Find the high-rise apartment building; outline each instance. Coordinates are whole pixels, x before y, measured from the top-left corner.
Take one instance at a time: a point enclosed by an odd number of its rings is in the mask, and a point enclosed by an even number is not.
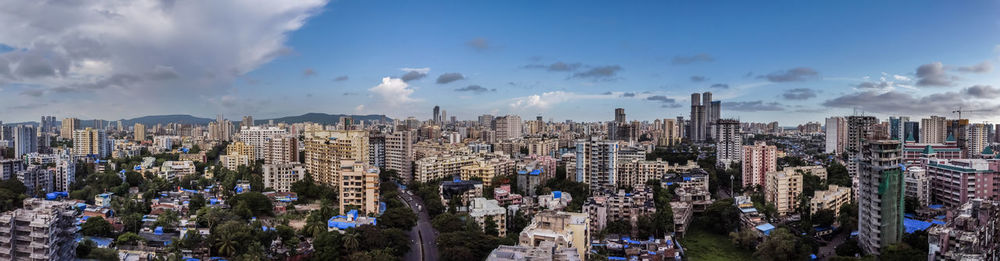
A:
[[[715,125],[716,154],[717,160],[716,164],[724,166],[724,168],[728,168],[732,163],[741,161],[743,149],[741,131],[741,126],[739,120],[731,119],[719,119]]]
[[[635,140],[638,138],[635,132],[638,126],[634,126],[626,121],[626,116],[623,108],[616,108],[615,110],[614,121],[607,124],[608,134],[609,139],[614,140],[628,141]]]
[[[597,193],[606,190],[615,190],[617,186],[616,181],[618,154],[619,147],[617,142],[609,141],[585,140],[576,141],[575,149],[576,147],[576,181],[588,184],[592,193]]]
[[[17,158],[29,153],[37,152],[39,147],[38,140],[38,135],[35,127],[28,125],[19,125],[12,128],[12,133],[14,144],[14,156]]]
[[[750,187],[758,185],[762,187],[766,186],[766,176],[768,172],[772,172],[777,170],[777,150],[775,146],[759,141],[752,145],[744,145],[742,153],[742,176],[741,183],[743,187]]]
[[[774,204],[779,215],[784,216],[794,212],[799,204],[798,196],[802,193],[803,176],[801,172],[787,169],[783,171],[773,171],[766,173],[766,179],[764,189],[765,200],[769,203]]]
[[[907,199],[914,199],[918,202],[920,206],[928,206],[930,203],[930,196],[931,190],[930,183],[931,177],[927,175],[926,169],[919,166],[910,166],[906,168],[904,180],[906,185],[905,192]]]
[[[229,141],[233,140],[233,136],[234,130],[232,122],[224,118],[221,114],[217,116],[217,120],[213,122],[209,123],[209,139],[213,140],[222,141]]]
[[[826,119],[825,134],[825,153],[840,155],[840,154],[844,153],[847,137],[847,125],[846,120],[842,117],[831,117]]]
[[[480,126],[487,127],[492,129],[493,125],[494,115],[485,114],[478,117],[478,122]]]
[[[385,167],[386,155],[386,136],[381,134],[373,135],[370,134],[369,141],[369,165],[377,168],[381,168]]]
[[[989,144],[988,139],[990,130],[986,124],[980,123],[974,123],[967,125],[965,133],[965,155],[970,158],[974,155],[980,155]]]
[[[248,115],[243,117],[241,122],[240,123],[241,129],[255,126],[254,122],[253,117]]]
[[[415,155],[413,146],[416,135],[414,131],[397,131],[390,134],[386,135],[385,142],[385,168],[389,170],[395,170],[402,179],[409,181],[413,181],[413,163]]]
[[[278,134],[264,140],[264,160],[266,164],[282,164],[295,163],[299,162],[298,145],[298,139],[295,135],[282,134]]]
[[[56,127],[56,118],[53,116],[41,116],[41,120],[40,125],[38,131],[40,133],[50,133],[55,134],[58,130]]]
[[[253,147],[255,156],[254,160],[265,160],[267,153],[266,153],[268,142],[276,136],[282,136],[287,134],[286,130],[276,127],[246,126],[241,128],[241,129],[237,140]]]
[[[904,141],[909,142],[916,142],[920,141],[920,127],[919,122],[908,121],[904,123]]]
[[[436,124],[441,122],[441,117],[440,108],[439,106],[435,106],[433,107],[432,122],[434,122]]]
[[[505,116],[498,117],[494,119],[495,125],[495,130],[497,134],[497,140],[511,139],[522,138],[522,122],[520,116],[514,115],[507,115]]]
[[[906,139],[905,127],[905,123],[909,121],[909,117],[903,116],[898,117],[889,117],[889,138],[894,140],[898,140],[902,141]]]
[[[380,184],[379,175],[380,172],[378,168],[368,166],[366,161],[346,160],[340,160],[339,164],[339,171],[340,177],[338,182],[340,194],[339,199],[340,201],[339,208],[342,214],[349,210],[357,210],[362,213],[377,214],[379,210],[379,188]]]
[[[860,247],[868,254],[878,255],[883,248],[901,241],[904,230],[903,222],[905,190],[905,184],[903,172],[900,166],[901,160],[901,152],[900,141],[894,140],[873,140],[866,140],[860,154],[858,178],[859,182],[858,199],[859,214],[858,223],[859,228],[858,242]]]
[[[873,140],[876,134],[887,137],[884,133],[878,133],[875,127],[878,123],[877,117],[869,116],[849,116],[847,119],[847,141],[845,147],[845,153],[847,153],[848,159],[847,169],[849,174],[852,178],[852,191],[857,192],[859,163],[861,159],[861,153],[866,141]]]
[[[305,178],[306,169],[302,164],[296,163],[280,163],[276,164],[265,164],[262,166],[263,170],[263,177],[264,187],[271,188],[278,192],[289,192],[293,183]]]
[[[929,118],[921,119],[920,128],[919,142],[922,143],[938,144],[945,143],[947,135],[946,126],[946,117],[932,116]]]
[[[110,153],[106,132],[101,129],[94,129],[89,127],[82,130],[77,130],[73,132],[73,156],[87,156],[92,155],[101,158],[106,158]]]
[[[344,160],[359,161],[367,163],[369,160],[368,132],[355,130],[337,130],[335,131],[314,131],[306,133],[305,150],[305,164],[309,172],[317,182],[335,187],[338,186],[340,168],[339,163]]]
[[[663,119],[661,128],[660,133],[659,142],[658,146],[673,146],[679,143],[681,138],[680,127],[675,119]]]
[[[73,139],[73,131],[80,128],[80,120],[76,118],[63,118],[60,133],[60,138],[65,139]]]
[[[134,141],[138,141],[140,142],[145,140],[146,136],[146,129],[145,125],[139,123],[135,123],[133,127],[133,139]]]
[[[72,260],[75,256],[74,245],[74,221],[76,214],[73,201],[48,201],[38,198],[30,198],[23,201],[24,207],[0,214],[0,259],[9,260],[41,261],[56,260]]]

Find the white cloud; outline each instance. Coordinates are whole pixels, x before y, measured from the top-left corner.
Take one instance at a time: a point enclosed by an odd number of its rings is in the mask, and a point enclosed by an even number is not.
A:
[[[356,112],[360,113],[364,111],[365,107],[362,103],[361,105],[356,106],[355,108],[355,112]]]
[[[431,68],[426,67],[422,68],[408,68],[404,67],[399,69],[405,72],[415,72],[423,74],[425,74],[429,73],[430,69]]]
[[[385,77],[382,80],[381,84],[375,86],[368,90],[373,93],[378,101],[389,107],[396,107],[408,103],[419,101],[420,100],[410,97],[415,91],[412,87],[411,89],[408,84],[401,79],[397,78]]]
[[[619,97],[617,95],[595,94],[580,94],[562,91],[553,91],[544,93],[515,98],[511,100],[509,106],[513,109],[533,109],[546,110],[558,104],[570,101],[588,99],[615,99]]]
[[[308,19],[321,11],[327,0],[280,1],[260,0],[174,1],[140,0],[44,1],[0,0],[0,21],[5,27],[0,33],[0,44],[12,47],[12,51],[0,54],[0,82],[17,83],[48,90],[48,94],[82,93],[99,103],[131,103],[121,107],[143,109],[155,106],[174,107],[178,105],[207,106],[190,97],[221,97],[236,78],[290,51],[285,44],[289,33],[299,29]],[[59,103],[67,112],[81,107],[78,98]],[[0,97],[0,103],[18,104],[38,101],[18,101]],[[144,97],[156,97],[162,105],[150,104]],[[101,117],[117,116],[105,111],[99,111]],[[115,88],[95,95],[91,93],[106,88]],[[0,113],[0,117],[11,116]],[[128,114],[140,113],[133,110]]]

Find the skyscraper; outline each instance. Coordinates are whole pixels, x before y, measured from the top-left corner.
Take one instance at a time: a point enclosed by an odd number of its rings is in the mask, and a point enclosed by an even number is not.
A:
[[[692,103],[690,125],[687,137],[694,142],[703,142],[708,139],[712,138],[714,125],[721,115],[721,102],[716,101],[712,101],[712,92],[705,92],[702,94],[696,93],[692,93],[691,98]]]
[[[889,138],[893,140],[898,140],[903,141],[906,139],[905,132],[905,123],[909,121],[909,117],[903,116],[898,117],[889,117]]]
[[[141,142],[141,141],[145,140],[146,134],[146,128],[143,124],[137,123],[135,123],[133,129],[133,140]]]
[[[987,146],[989,145],[988,140],[988,134],[989,130],[988,125],[981,123],[975,123],[969,124],[966,128],[966,153],[967,157],[971,158],[975,155],[980,155]]]
[[[14,144],[14,155],[17,159],[26,154],[36,152],[38,151],[38,140],[35,126],[25,125],[18,125],[12,129],[12,133]]]
[[[904,123],[904,139],[903,137],[904,142],[916,142],[920,141],[920,129],[919,122],[909,121]]]
[[[522,122],[520,116],[514,115],[505,115],[507,116],[496,117],[495,121],[497,137],[499,140],[519,138],[522,137]]]
[[[837,154],[838,155],[844,152],[846,141],[847,131],[846,120],[842,117],[831,117],[826,119],[825,136],[826,134],[825,145],[825,153]]]
[[[254,126],[254,122],[253,117],[248,115],[249,116],[244,116],[241,122],[240,123],[241,129],[244,128]]]
[[[597,193],[609,189],[616,189],[616,179],[615,177],[618,158],[618,146],[617,142],[609,141],[583,140],[576,141],[576,181],[584,183],[589,185],[591,193]]]
[[[617,123],[625,123],[626,119],[625,113],[623,108],[617,108],[613,111],[615,111],[615,120],[613,120]]]
[[[870,116],[849,116],[847,119],[847,142],[845,145],[845,151],[848,157],[848,172],[852,179],[853,184],[852,189],[856,195],[858,190],[857,186],[858,176],[858,164],[861,159],[862,149],[866,141],[871,140],[875,133],[874,127],[878,122],[877,118]]]
[[[607,124],[608,131],[608,135],[609,139],[614,140],[630,141],[638,138],[634,134],[636,128],[635,128],[626,121],[626,116],[623,108],[616,108],[614,111],[614,121]]]
[[[720,119],[715,126],[716,135],[717,165],[721,165],[727,168],[732,162],[739,162],[742,158],[742,150],[743,150],[740,124],[739,120],[731,119]]]
[[[680,128],[675,119],[663,119],[662,122],[660,141],[660,146],[671,146],[675,145],[680,142],[680,138],[681,136],[680,132]]]
[[[435,123],[439,123],[441,119],[440,108],[439,106],[434,106],[433,109],[432,121]]]
[[[945,141],[947,136],[946,125],[946,119],[943,117],[936,116],[932,116],[929,118],[921,119],[920,128],[919,143],[928,143],[943,144]]]
[[[896,140],[871,140],[864,143],[859,171],[859,178],[858,205],[859,209],[858,228],[858,243],[866,253],[878,255],[883,248],[901,241],[903,236],[904,192],[905,185],[903,172],[900,165],[901,153],[900,142]]]
[[[64,118],[62,122],[60,133],[60,138],[65,139],[73,139],[73,131],[80,128],[80,120],[76,118]]]

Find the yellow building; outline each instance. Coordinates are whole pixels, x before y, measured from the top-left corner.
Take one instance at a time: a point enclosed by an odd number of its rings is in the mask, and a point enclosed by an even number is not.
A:
[[[142,142],[141,141],[145,140],[146,134],[146,129],[144,125],[139,123],[135,123],[133,129],[133,140]]]
[[[556,211],[543,211],[535,215],[531,223],[520,232],[518,245],[537,247],[543,242],[551,242],[558,248],[575,248],[580,256],[585,256],[589,253],[590,223],[588,214],[584,213],[579,213]]]
[[[255,158],[254,148],[250,145],[242,142],[237,141],[232,143],[227,146],[226,151],[226,155],[244,155],[251,159]]]
[[[335,187],[338,186],[339,175],[338,172],[341,169],[339,163],[343,160],[369,162],[369,156],[368,135],[367,131],[345,130],[338,130],[334,131],[314,131],[306,133],[305,146],[305,157],[304,161],[309,172],[317,182]]]
[[[774,171],[766,173],[765,189],[764,193],[767,202],[774,204],[779,215],[784,216],[793,212],[799,203],[797,199],[798,195],[802,193],[802,172],[787,169],[782,171]]]
[[[352,209],[356,209],[360,212],[370,214],[377,214],[379,210],[379,198],[380,194],[379,187],[379,169],[367,166],[367,162],[350,160],[339,160],[339,172],[340,176],[339,187],[340,194],[339,198],[340,202],[339,207],[341,215]]]
[[[834,211],[835,216],[839,216],[839,211],[842,206],[850,202],[851,196],[851,191],[850,187],[842,187],[835,185],[829,185],[828,189],[823,191],[816,191],[810,202],[811,212],[814,213],[822,209],[829,209]]]

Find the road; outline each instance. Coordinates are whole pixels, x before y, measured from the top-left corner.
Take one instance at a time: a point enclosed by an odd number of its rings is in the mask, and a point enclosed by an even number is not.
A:
[[[827,260],[831,257],[836,255],[835,250],[836,247],[842,244],[846,241],[848,236],[851,233],[846,231],[842,231],[836,235],[825,245],[820,247],[819,251],[819,255],[821,260]]]
[[[412,196],[404,192],[399,194],[401,199],[417,214],[418,218],[417,225],[413,227],[410,233],[410,237],[412,244],[409,252],[404,256],[404,260],[409,261],[427,261],[438,260],[439,255],[436,243],[437,233],[431,224],[426,208],[422,208],[419,212],[417,206],[425,206],[420,198]]]

